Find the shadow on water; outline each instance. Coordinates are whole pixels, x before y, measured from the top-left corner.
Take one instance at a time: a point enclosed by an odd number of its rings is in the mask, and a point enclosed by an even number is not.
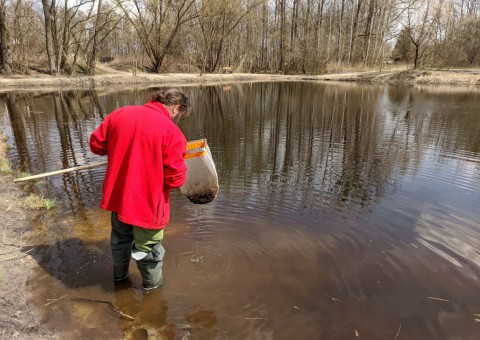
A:
[[[109,245],[108,241],[91,243],[79,238],[71,238],[63,240],[59,240],[55,243],[51,245],[36,245],[30,249],[26,249],[35,259],[40,265],[53,279],[57,280],[63,285],[70,289],[84,288],[90,286],[97,286],[106,291],[111,289],[112,276],[111,273],[111,259],[109,253]]]
[[[29,252],[42,268],[42,273],[30,283],[46,300],[40,304],[45,311],[44,321],[49,323],[65,337],[95,337],[104,336],[110,338],[143,339],[171,338],[189,336],[204,338],[214,338],[217,333],[217,319],[213,311],[200,308],[172,322],[169,318],[169,303],[164,297],[162,288],[146,292],[141,287],[141,280],[132,260],[131,278],[119,283],[113,283],[108,241],[98,242],[87,242],[78,238],[69,238],[50,245],[38,245],[34,247],[27,247],[23,250]]]

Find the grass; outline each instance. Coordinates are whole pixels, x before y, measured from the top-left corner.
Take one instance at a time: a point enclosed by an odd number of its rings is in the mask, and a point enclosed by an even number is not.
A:
[[[8,159],[2,157],[1,159],[0,157],[0,172],[2,173],[9,174],[13,173],[10,162],[9,163]]]
[[[2,173],[6,173],[10,174],[14,172],[13,171],[11,167],[11,163],[9,161],[7,157],[8,146],[7,141],[7,137],[0,133],[0,172]]]
[[[43,195],[39,195],[31,193],[25,199],[23,204],[25,208],[35,210],[40,209],[44,209],[49,210],[55,207],[55,201],[50,199],[44,198]],[[11,164],[7,157],[8,147],[7,141],[7,137],[0,132],[0,173],[5,174],[14,174]],[[16,173],[21,177],[27,176],[30,174],[24,173]],[[25,186],[23,190],[30,191],[29,187]]]
[[[397,63],[392,65],[374,66],[366,66],[362,64],[347,65],[343,63],[330,62],[325,66],[325,70],[321,73],[327,74],[350,73],[368,72],[379,71],[393,71],[397,72],[406,70],[412,68],[406,64]]]
[[[31,194],[30,195],[26,197],[24,203],[24,207],[31,210],[44,209],[49,210],[55,207],[55,201],[50,199],[44,198],[43,195]]]

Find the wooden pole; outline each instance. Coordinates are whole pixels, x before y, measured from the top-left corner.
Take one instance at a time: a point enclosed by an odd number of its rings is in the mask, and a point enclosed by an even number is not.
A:
[[[108,161],[103,161],[101,162],[95,163],[64,169],[45,173],[19,178],[14,179],[13,182],[17,183],[18,182],[26,181],[41,178],[50,176],[58,174],[68,173],[70,172],[88,169],[105,165],[107,165]]]

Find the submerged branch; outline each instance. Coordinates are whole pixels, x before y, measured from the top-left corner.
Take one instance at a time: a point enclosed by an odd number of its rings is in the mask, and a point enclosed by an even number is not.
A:
[[[121,311],[115,307],[114,307],[112,302],[104,300],[99,300],[84,298],[74,297],[69,300],[76,301],[91,302],[96,303],[100,303],[107,304],[111,310],[112,310],[117,313],[126,320],[133,321],[135,320],[135,318]]]
[[[68,299],[68,300],[73,301],[80,301],[85,302],[100,303],[107,304],[111,310],[119,314],[120,316],[129,321],[133,321],[136,319],[135,318],[123,312],[114,306],[112,302],[104,300],[98,300],[86,298],[77,297],[73,297]],[[61,300],[68,296],[69,295],[65,295],[59,298],[50,300],[49,302],[41,306],[41,307],[45,307],[56,302]]]

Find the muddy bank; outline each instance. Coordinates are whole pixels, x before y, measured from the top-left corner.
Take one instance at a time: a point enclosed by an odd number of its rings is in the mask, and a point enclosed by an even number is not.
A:
[[[386,69],[382,71],[377,71],[354,73],[347,73],[331,75],[319,76],[320,80],[345,81],[372,83],[397,84],[401,83],[417,85],[428,85],[437,86],[441,85],[456,86],[471,86],[480,87],[480,69],[446,70],[401,70],[395,71]]]
[[[353,72],[322,75],[292,75],[239,73],[223,74],[191,74],[181,73],[151,74],[139,72],[136,76],[129,72],[118,71],[102,65],[102,74],[91,76],[60,76],[56,77],[40,74],[25,76],[16,75],[8,77],[0,77],[0,90],[5,91],[36,87],[45,89],[62,87],[77,88],[105,88],[114,85],[128,86],[143,85],[159,86],[166,85],[171,86],[184,85],[217,84],[237,82],[293,81],[320,81],[324,82],[333,81],[370,83],[375,84],[403,84],[435,86],[441,85],[456,86],[480,87],[480,69],[439,70],[425,70],[387,69],[364,72]]]
[[[38,313],[29,298],[28,281],[31,271],[39,265],[29,254],[31,244],[28,233],[31,228],[33,220],[39,213],[25,208],[25,194],[21,186],[13,183],[13,174],[0,173],[0,218],[1,222],[0,228],[0,339],[52,339],[56,338],[54,334],[49,333],[41,323]]]
[[[118,85],[124,88],[127,86],[133,87],[138,85],[147,86],[169,86],[190,85],[217,84],[237,82],[278,81],[292,81],[305,79],[305,77],[258,74],[206,74],[202,75],[196,74],[178,74],[174,73],[164,74],[154,74],[140,73],[135,76],[126,72],[111,71],[113,72],[94,76],[84,76],[70,77],[62,76],[54,77],[46,75],[37,75],[28,77],[22,76],[0,77],[0,90],[5,91],[9,91],[28,88],[57,89],[61,87],[89,89],[98,89],[109,88],[113,85]]]

